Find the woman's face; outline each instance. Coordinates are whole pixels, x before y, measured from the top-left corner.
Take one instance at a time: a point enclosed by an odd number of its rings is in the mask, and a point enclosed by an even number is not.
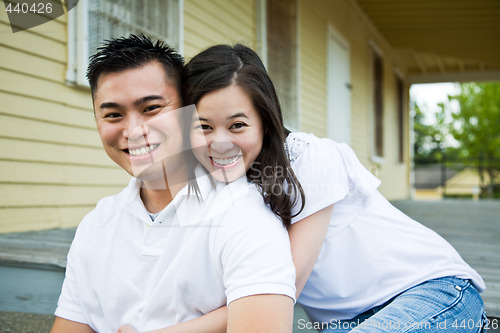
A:
[[[190,136],[194,154],[198,161],[219,181],[228,183],[237,179],[246,173],[261,151],[264,133],[261,119],[249,95],[240,86],[232,85],[204,95],[196,105],[197,111],[194,116],[192,130]]]

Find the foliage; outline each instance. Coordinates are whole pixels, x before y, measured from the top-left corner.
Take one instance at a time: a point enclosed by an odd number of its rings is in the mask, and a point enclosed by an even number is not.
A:
[[[459,109],[451,113],[453,121],[448,125],[450,134],[459,142],[460,146],[457,151],[460,157],[468,158],[471,157],[480,157],[481,159],[477,166],[483,183],[487,181],[483,174],[486,173],[489,179],[488,192],[493,194],[494,182],[500,174],[500,82],[487,82],[479,83],[473,82],[460,84],[461,92],[457,95],[449,97],[450,101],[455,100],[459,103]]]
[[[426,124],[425,112],[416,103],[412,101],[411,109],[414,116],[414,148],[415,164],[439,163],[446,159],[449,163],[461,165],[459,161],[463,161],[463,166],[472,164],[478,171],[481,181],[483,193],[480,195],[491,198],[498,195],[500,179],[500,82],[460,83],[460,93],[449,97],[449,102],[438,104],[439,110],[431,114],[435,120],[433,124]],[[451,137],[457,142],[454,146],[449,143]],[[458,103],[458,107],[451,107],[454,102]]]
[[[492,157],[500,158],[500,82],[494,83],[462,83],[460,95],[450,96],[450,100],[457,100],[460,106],[459,110],[452,113],[453,121],[450,125],[450,132],[456,140],[460,142],[461,153],[463,157],[476,156],[482,153],[486,157]]]
[[[436,124],[426,124],[426,119],[425,114],[417,103],[413,101],[411,107],[414,118],[414,159],[419,164],[425,164],[434,163],[437,161],[441,160],[443,150],[445,147],[444,138],[444,134],[446,126],[443,116],[438,113],[435,114],[436,118]]]

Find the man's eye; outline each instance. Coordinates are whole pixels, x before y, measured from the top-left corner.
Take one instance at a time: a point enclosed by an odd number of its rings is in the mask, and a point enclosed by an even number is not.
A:
[[[162,107],[159,105],[152,105],[150,106],[146,108],[145,108],[144,112],[148,112],[156,110]]]
[[[119,113],[109,113],[105,115],[104,118],[113,119],[121,117],[121,114]]]

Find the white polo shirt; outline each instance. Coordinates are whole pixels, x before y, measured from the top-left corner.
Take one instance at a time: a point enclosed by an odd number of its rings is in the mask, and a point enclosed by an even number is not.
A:
[[[94,210],[85,217],[79,226],[68,256],[66,276],[55,314],[60,317],[87,324],[98,333],[116,332],[119,325],[128,324],[142,332],[172,325],[198,317],[244,296],[260,294],[282,294],[294,298],[295,292],[295,271],[291,258],[289,242],[285,228],[265,204],[254,185],[247,183],[246,176],[228,185],[217,183],[217,191],[212,191],[209,179],[205,176],[198,180],[203,199],[199,200],[184,188],[164,210],[152,221],[139,196],[140,181],[132,179],[127,187],[117,195],[102,199]]]
[[[293,169],[305,191],[306,205],[301,214],[293,219],[292,224],[334,203],[331,221],[322,248],[311,274],[298,300],[312,321],[327,322],[333,319],[350,319],[374,307],[382,304],[411,287],[431,279],[450,276],[471,280],[475,287],[481,292],[486,287],[479,274],[466,263],[449,243],[436,233],[407,216],[389,203],[377,190],[380,183],[359,161],[349,146],[337,143],[329,139],[321,139],[307,133],[293,133],[288,136],[286,143]]]

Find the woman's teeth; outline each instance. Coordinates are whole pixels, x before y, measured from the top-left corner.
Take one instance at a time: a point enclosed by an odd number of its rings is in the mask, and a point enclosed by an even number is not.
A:
[[[145,155],[149,153],[155,149],[160,145],[157,144],[153,144],[155,145],[152,145],[136,149],[129,149],[129,154],[133,156],[140,156]]]
[[[236,161],[239,157],[239,155],[236,156],[231,158],[228,158],[224,159],[212,157],[212,160],[216,163],[220,165],[227,165],[232,163]]]

